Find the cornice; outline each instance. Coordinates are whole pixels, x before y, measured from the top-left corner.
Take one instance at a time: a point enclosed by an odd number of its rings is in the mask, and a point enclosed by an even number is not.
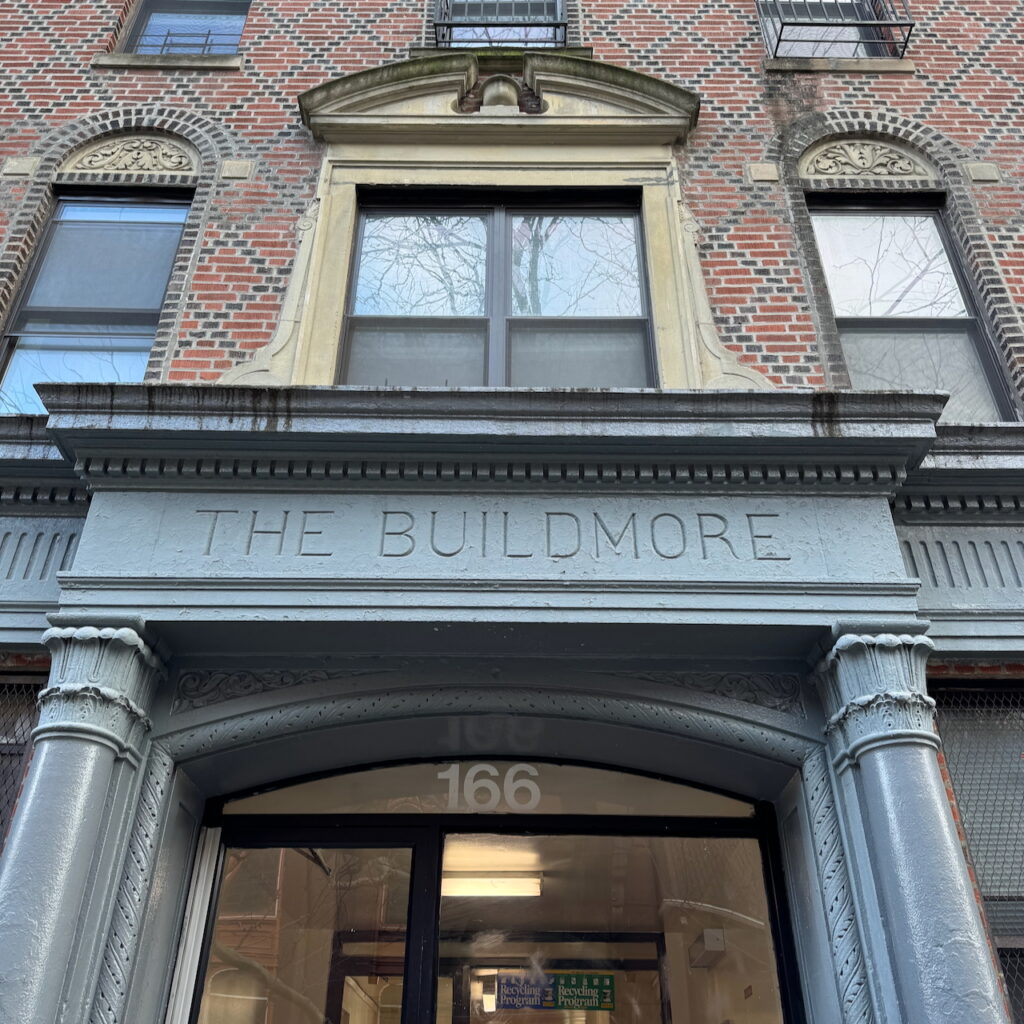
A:
[[[993,517],[1001,521],[1009,517],[1020,518],[1024,512],[1024,424],[1009,423],[976,425],[938,425],[935,441],[922,461],[909,472],[897,498],[895,513],[903,520],[913,517],[962,516],[975,520],[981,517]]]
[[[48,429],[62,452],[91,486],[144,487],[184,485],[236,489],[250,483],[287,489],[438,485],[651,488],[673,487],[736,490],[835,489],[842,493],[894,492],[907,470],[921,460],[932,441],[942,399],[926,395],[799,392],[460,389],[266,388],[152,385],[46,385],[39,388],[51,412]]]
[[[45,416],[1,416],[0,421],[0,514],[58,514],[85,515],[87,493],[79,478],[47,432]]]

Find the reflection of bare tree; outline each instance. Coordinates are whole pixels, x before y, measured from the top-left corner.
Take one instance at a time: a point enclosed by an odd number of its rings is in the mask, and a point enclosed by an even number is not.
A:
[[[512,314],[529,316],[640,316],[642,311],[639,289],[638,257],[633,217],[616,216],[569,216],[528,215],[512,217]]]
[[[219,961],[243,971],[259,979],[265,985],[269,995],[279,997],[296,1007],[304,1018],[316,1024],[331,1024],[323,1011],[302,993],[281,981],[275,974],[253,959],[240,953],[219,941],[214,941],[211,952]]]
[[[814,221],[835,311],[838,316],[909,317],[934,318],[963,317],[967,315],[962,296],[935,222],[931,216],[890,215],[880,216],[839,216],[817,215]]]
[[[259,980],[265,987],[277,1022],[325,1024],[325,995],[335,934],[351,934],[354,941],[371,942],[382,926],[382,900],[390,886],[402,897],[401,920],[390,927],[404,928],[404,914],[409,882],[409,851],[299,848],[260,850],[232,848],[227,851],[218,906],[217,923],[205,985],[206,999],[215,993],[210,987],[218,967],[229,966]]]
[[[485,308],[486,242],[485,220],[479,216],[420,215],[413,216],[369,215],[364,225],[354,312],[361,315],[438,316],[480,316]]]

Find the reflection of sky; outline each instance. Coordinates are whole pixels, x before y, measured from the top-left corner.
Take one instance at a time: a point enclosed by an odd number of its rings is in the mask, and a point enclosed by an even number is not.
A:
[[[415,215],[371,215],[365,217],[354,308],[356,315],[397,316],[481,316],[485,314],[485,291],[487,224],[483,216]]]
[[[150,16],[135,48],[139,54],[168,52],[179,53],[236,53],[246,18],[245,14],[163,12],[155,13]]]
[[[0,390],[0,414],[41,413],[45,411],[32,385],[44,382],[137,382],[143,379],[153,336],[104,338],[57,336],[24,336],[19,339],[6,370]]]
[[[1002,419],[978,355],[974,341],[966,331],[911,331],[889,332],[877,331],[843,331],[841,338],[843,352],[854,388],[872,390],[949,391],[951,396],[941,418],[941,422],[995,422]]]
[[[626,216],[566,216],[516,215],[511,218],[512,246],[512,315],[543,316],[641,316],[643,312],[641,297],[634,218]]]
[[[933,217],[922,215],[871,215],[859,216],[815,214],[813,220],[816,237],[836,317],[908,317],[935,318],[968,316],[966,308]]]

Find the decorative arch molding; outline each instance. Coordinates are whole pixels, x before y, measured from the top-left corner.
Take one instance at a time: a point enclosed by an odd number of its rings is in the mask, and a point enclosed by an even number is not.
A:
[[[793,182],[801,179],[803,158],[816,152],[818,145],[826,149],[830,144],[851,143],[871,143],[890,148],[910,158],[928,172],[927,187],[953,187],[964,184],[966,180],[961,164],[972,158],[970,152],[929,126],[895,113],[875,110],[837,109],[824,112],[816,112],[795,120],[784,134],[777,135],[768,146],[767,158],[780,163],[786,182]],[[873,183],[864,187],[894,188],[894,175],[871,176]]]
[[[605,693],[520,687],[434,686],[381,693],[323,696],[246,711],[163,734],[158,742],[178,764],[251,745],[301,735],[358,724],[376,724],[457,715],[516,715],[623,726],[705,742],[762,757],[796,769],[801,765],[815,744],[806,734],[806,723],[799,727],[781,724],[790,716],[778,715],[772,724],[720,710],[696,700],[688,702],[684,690],[676,701]]]
[[[414,136],[456,138],[467,133],[501,135],[528,132],[528,142],[565,142],[568,137],[682,143],[698,118],[699,94],[623,67],[578,57],[527,51],[513,76],[499,76],[519,84],[517,103],[505,89],[488,103],[488,66],[473,53],[449,53],[373,68],[325,83],[299,96],[303,121],[319,141],[338,142],[368,136]],[[481,93],[478,103],[466,103],[468,97]],[[527,106],[524,90],[532,94]]]
[[[189,761],[284,737],[308,744],[311,731],[327,733],[347,725],[420,721],[426,715],[517,715],[616,725],[709,744],[772,761],[802,773],[805,815],[811,834],[815,874],[821,887],[830,950],[835,965],[842,1024],[876,1024],[839,816],[834,774],[819,733],[820,721],[807,722],[799,710],[784,713],[768,708],[777,685],[755,684],[767,695],[764,701],[750,701],[748,691],[727,697],[657,679],[663,694],[556,692],[534,688],[450,686],[381,694],[320,696],[238,713],[156,735],[151,747],[111,926],[103,955],[101,978],[89,1019],[90,1024],[126,1024],[127,996],[138,957],[148,893],[154,881],[160,840],[158,823],[165,818],[175,767],[187,767]],[[199,715],[223,710],[206,707]]]

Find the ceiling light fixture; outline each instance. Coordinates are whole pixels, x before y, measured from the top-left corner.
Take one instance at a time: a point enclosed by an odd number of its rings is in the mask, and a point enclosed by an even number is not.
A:
[[[442,877],[441,896],[458,897],[509,898],[514,897],[538,897],[542,895],[542,875],[536,874],[511,872],[486,874],[454,872],[445,872]]]

